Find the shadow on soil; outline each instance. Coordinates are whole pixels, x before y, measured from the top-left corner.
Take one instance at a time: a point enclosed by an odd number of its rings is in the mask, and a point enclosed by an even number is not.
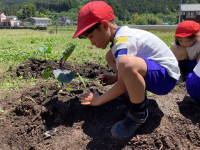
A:
[[[200,123],[200,119],[199,121],[200,115],[200,103],[198,103],[192,100],[191,97],[187,96],[185,96],[183,100],[184,101],[178,102],[176,103],[178,104],[180,113],[186,118],[191,120],[193,124]]]
[[[112,101],[97,107],[86,106],[82,106],[77,96],[71,99],[66,102],[59,101],[57,98],[53,98],[43,105],[53,114],[50,117],[49,115],[41,117],[46,120],[46,125],[47,130],[51,130],[59,126],[59,125],[63,125],[67,127],[72,127],[78,130],[82,129],[81,130],[92,139],[87,145],[87,149],[94,149],[98,147],[98,149],[112,149],[119,150],[124,148],[131,139],[123,140],[118,140],[112,137],[110,130],[113,125],[117,122],[125,118],[127,112],[129,108],[129,102],[123,102],[115,100]],[[160,122],[164,114],[162,112],[159,108],[155,100],[151,99],[149,106],[149,117],[146,122],[137,130],[136,134],[140,135],[145,134],[151,134],[160,124]],[[70,92],[82,94],[82,91],[77,90],[78,91],[72,91]]]

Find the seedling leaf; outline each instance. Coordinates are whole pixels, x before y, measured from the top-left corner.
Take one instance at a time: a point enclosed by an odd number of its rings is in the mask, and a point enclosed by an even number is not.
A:
[[[0,109],[0,112],[5,112],[5,111]]]
[[[42,53],[46,52],[45,51],[44,47],[42,46],[38,48],[38,51]]]
[[[48,88],[47,86],[44,91],[43,97],[46,97]]]
[[[47,53],[51,53],[51,48],[52,50],[51,46],[44,46],[45,51],[43,52]]]
[[[61,91],[60,89],[58,93],[62,92],[64,90],[61,89]]]
[[[73,73],[69,70],[63,70],[63,71],[59,69],[55,70],[54,69],[53,73],[55,77],[59,82],[64,83],[68,83],[75,77]]]
[[[37,53],[36,51],[33,57],[34,58],[38,55],[38,51]]]
[[[65,50],[63,53],[63,56],[62,56],[64,63],[72,53],[74,50],[76,45],[73,44],[71,45],[66,49]]]
[[[85,83],[83,78],[82,78],[78,72],[77,73],[77,74],[79,77],[84,86],[85,87],[86,87],[86,83]]]
[[[42,76],[44,79],[48,79],[52,73],[53,71],[52,66],[47,66],[47,68],[46,66],[42,72]]]
[[[72,88],[68,87],[67,90],[72,90]]]
[[[45,46],[47,45],[43,46],[42,46],[38,48],[38,51],[42,53],[51,53],[51,48],[52,50],[51,46]]]

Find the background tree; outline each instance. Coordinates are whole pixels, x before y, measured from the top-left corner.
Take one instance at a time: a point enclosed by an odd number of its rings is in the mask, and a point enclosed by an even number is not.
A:
[[[73,21],[77,20],[78,11],[87,3],[94,0],[5,0],[1,1],[0,10],[4,12],[7,15],[17,15],[19,18],[26,19],[24,7],[27,6],[27,17],[40,17],[41,13],[45,15],[53,21],[51,22],[55,22],[55,13],[65,16],[67,16]],[[109,4],[113,8],[114,14],[118,17],[119,21],[128,21],[129,23],[133,23],[137,22],[139,18],[133,15],[139,14],[137,15],[142,19],[146,20],[143,15],[148,9],[148,12],[154,14],[156,18],[155,17],[153,21],[150,17],[148,23],[152,23],[157,24],[163,20],[164,22],[165,9],[168,5],[168,9],[166,12],[166,20],[171,23],[175,24],[178,21],[175,21],[175,17],[178,17],[176,12],[179,6],[180,0],[102,0]],[[183,0],[183,4],[187,3],[191,4],[192,3],[200,3],[200,0]],[[141,23],[145,22],[140,20],[139,22]]]
[[[197,4],[198,3],[197,0],[188,0],[184,3],[189,4]]]
[[[22,14],[19,16],[23,19],[26,19],[27,16],[27,18],[31,17],[35,17],[36,15],[36,9],[34,5],[32,4],[27,4],[29,5],[24,5],[23,9],[22,10]]]
[[[40,12],[40,17],[43,18],[48,18],[45,14],[41,13]]]

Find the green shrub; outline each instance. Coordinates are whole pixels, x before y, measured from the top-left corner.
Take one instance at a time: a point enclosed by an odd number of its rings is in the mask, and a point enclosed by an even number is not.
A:
[[[49,29],[49,34],[53,34],[54,32],[54,30],[53,29]]]
[[[46,25],[47,27],[52,26],[52,23],[47,23]]]
[[[33,30],[37,30],[37,26],[32,26],[31,29]]]
[[[118,20],[117,22],[116,20],[116,24],[119,26],[122,26],[123,25],[122,21]]]

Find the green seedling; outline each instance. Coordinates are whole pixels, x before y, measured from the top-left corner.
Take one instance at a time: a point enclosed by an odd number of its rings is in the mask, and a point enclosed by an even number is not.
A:
[[[24,102],[21,103],[24,105],[26,105],[26,103]]]
[[[78,72],[77,73],[77,74],[79,77],[84,86],[85,87],[86,87],[86,83],[85,83],[83,78],[82,78]]]
[[[47,86],[44,91],[43,97],[46,97],[48,88]]]
[[[36,42],[36,38],[31,37],[30,42],[31,43],[35,43]]]
[[[63,83],[67,83],[71,82],[74,77],[75,77],[73,73],[69,70],[63,70],[63,67],[69,56],[71,55],[75,48],[75,45],[71,43],[70,44],[69,48],[65,49],[65,50],[62,55],[62,58],[60,59],[59,66],[60,68],[57,69],[57,68],[52,65],[53,66],[49,66],[45,67],[43,71],[42,72],[42,76],[44,79],[48,79],[53,72],[55,79],[56,79],[63,84]]]
[[[52,51],[51,46],[47,45],[45,45],[40,47],[39,46],[38,51],[43,54],[45,60],[47,60],[47,53],[51,53],[51,49]],[[35,57],[38,53],[37,51],[35,54]]]
[[[6,96],[7,98],[11,97],[11,92],[9,91]]]
[[[72,88],[68,87],[67,90],[72,90]]]
[[[53,112],[51,111],[49,111],[49,115],[53,115]]]
[[[61,89],[60,89],[58,93],[62,92],[62,89],[63,83],[67,83],[71,82],[74,77],[75,77],[73,73],[69,70],[63,70],[63,67],[69,56],[71,55],[75,48],[75,45],[71,43],[70,44],[69,48],[65,49],[65,50],[62,55],[62,58],[60,59],[59,66],[60,68],[57,69],[57,68],[52,65],[53,66],[49,66],[45,67],[43,71],[42,72],[42,76],[44,79],[48,79],[53,72],[55,78],[56,79],[60,82],[62,83]]]
[[[34,59],[38,54],[38,52],[42,53],[44,57],[45,60],[47,60],[47,53],[49,53],[50,55],[52,48],[51,49],[52,44],[51,39],[47,40],[45,40],[43,46],[39,47],[37,52],[35,52]]]
[[[60,89],[58,93],[62,92],[64,90],[61,89],[61,91]]]

